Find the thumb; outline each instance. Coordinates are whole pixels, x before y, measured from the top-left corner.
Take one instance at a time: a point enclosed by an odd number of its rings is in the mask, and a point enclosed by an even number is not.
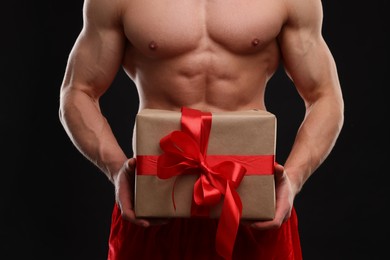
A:
[[[127,173],[131,173],[135,171],[136,164],[136,160],[135,158],[131,158],[127,160],[125,164],[125,169]]]
[[[284,173],[284,166],[276,162],[274,164],[274,169],[275,177],[278,179],[283,177]]]

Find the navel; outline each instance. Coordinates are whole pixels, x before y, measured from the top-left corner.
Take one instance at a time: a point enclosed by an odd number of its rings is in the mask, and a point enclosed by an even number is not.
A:
[[[149,44],[149,49],[152,50],[156,50],[158,47],[157,43],[155,41],[151,41]]]
[[[252,46],[255,47],[259,45],[260,44],[260,40],[256,38],[252,40]]]

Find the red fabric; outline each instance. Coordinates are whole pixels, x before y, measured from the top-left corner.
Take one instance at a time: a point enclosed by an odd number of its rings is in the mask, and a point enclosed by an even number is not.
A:
[[[109,239],[109,245],[108,260],[222,260],[215,249],[215,236],[218,224],[218,219],[197,218],[179,219],[173,219],[167,224],[163,225],[153,226],[146,228],[140,227],[122,219],[119,208],[115,205],[112,216],[111,232]],[[238,231],[233,252],[233,260],[302,260],[301,249],[298,228],[298,221],[295,209],[293,209],[292,215],[288,221],[283,224],[280,228],[275,230],[259,231],[244,225],[240,225]]]

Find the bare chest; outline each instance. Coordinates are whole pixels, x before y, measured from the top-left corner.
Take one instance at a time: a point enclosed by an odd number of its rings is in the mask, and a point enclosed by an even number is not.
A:
[[[283,10],[279,0],[162,0],[158,1],[148,0],[128,0],[124,14],[124,30],[129,41],[134,47],[147,56],[172,56],[196,50],[204,50],[216,48],[221,48],[233,53],[244,54],[259,51],[270,42],[274,41],[281,29],[283,22]]]

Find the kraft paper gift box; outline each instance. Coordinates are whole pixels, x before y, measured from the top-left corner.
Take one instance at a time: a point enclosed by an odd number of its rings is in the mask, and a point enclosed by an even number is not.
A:
[[[249,111],[217,112],[211,113],[211,127],[207,144],[207,150],[205,155],[206,161],[214,156],[227,161],[236,161],[247,170],[236,190],[242,203],[242,219],[268,220],[274,218],[275,208],[275,193],[273,169],[274,165],[276,144],[276,116],[270,112],[258,110],[247,110]],[[134,204],[137,217],[150,218],[192,217],[191,209],[193,201],[194,185],[199,178],[200,174],[181,174],[168,178],[163,179],[157,176],[157,160],[164,152],[160,146],[160,140],[174,131],[182,131],[182,112],[153,109],[144,109],[137,113],[135,127],[135,154],[137,159]],[[220,202],[210,207],[208,214],[212,219],[220,216],[224,198],[222,195]],[[210,165],[217,164],[214,162],[209,162]],[[194,128],[199,129],[200,125]]]

